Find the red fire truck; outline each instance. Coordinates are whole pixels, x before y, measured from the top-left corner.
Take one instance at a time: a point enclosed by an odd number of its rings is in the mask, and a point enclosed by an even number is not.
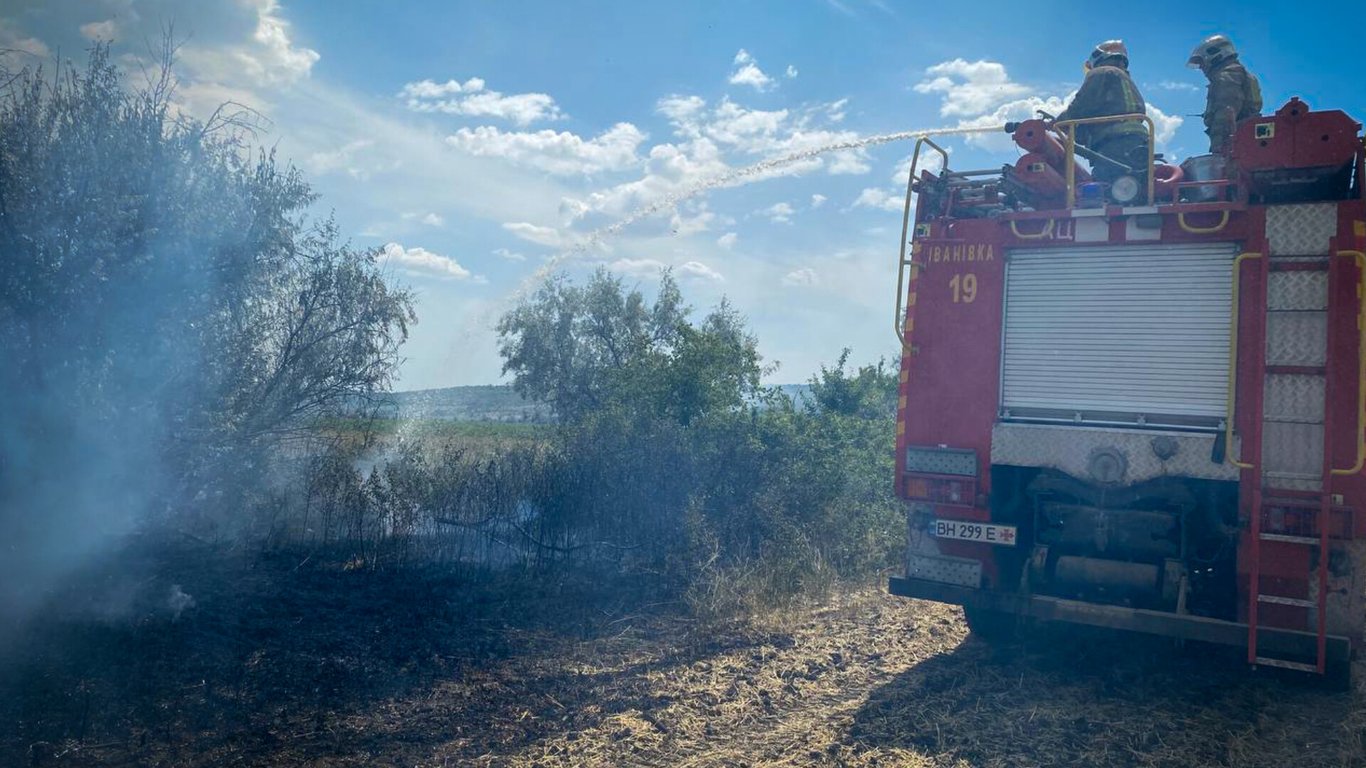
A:
[[[896,332],[902,345],[895,487],[908,506],[905,574],[889,581],[892,594],[963,605],[971,631],[991,641],[1013,633],[1022,620],[1069,622],[1240,646],[1250,663],[1344,678],[1366,623],[1366,280],[1366,151],[1357,122],[1341,111],[1320,111],[1294,98],[1273,114],[1238,126],[1229,156],[1203,156],[1174,167],[1152,152],[1152,123],[1143,114],[1100,119],[1145,121],[1152,163],[1099,184],[1075,162],[1077,122],[1034,120],[1007,126],[1024,155],[1000,170],[953,171],[946,152],[926,137],[917,142],[908,186],[897,293]],[[937,173],[922,169],[925,149],[943,160]]]

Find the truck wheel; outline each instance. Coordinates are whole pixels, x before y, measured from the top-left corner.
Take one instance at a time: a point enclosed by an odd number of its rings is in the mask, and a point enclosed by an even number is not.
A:
[[[964,614],[971,634],[986,642],[994,644],[1011,642],[1017,638],[1018,618],[1015,614],[994,610],[964,606]]]
[[[1353,688],[1352,683],[1352,660],[1348,659],[1330,659],[1326,665],[1325,672],[1322,681],[1323,686],[1328,690],[1341,693],[1351,692]]]

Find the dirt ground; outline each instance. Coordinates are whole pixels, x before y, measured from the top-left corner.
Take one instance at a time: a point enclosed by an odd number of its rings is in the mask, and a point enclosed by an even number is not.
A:
[[[585,592],[583,585],[502,589],[500,599],[473,598],[467,583],[434,573],[375,574],[325,568],[294,557],[255,558],[190,550],[130,564],[88,579],[17,636],[9,636],[0,665],[0,766],[553,766],[608,765],[706,766],[813,765],[846,766],[1366,766],[1366,693],[1331,693],[1294,678],[1246,671],[1235,654],[1139,637],[1078,630],[1041,632],[1010,646],[993,647],[968,636],[960,610],[890,597],[872,588],[843,595],[816,608],[722,627],[700,625],[674,605],[652,605],[624,590]],[[176,584],[196,602],[177,617],[149,598]],[[132,596],[117,615],[90,613],[110,600],[101,590]]]

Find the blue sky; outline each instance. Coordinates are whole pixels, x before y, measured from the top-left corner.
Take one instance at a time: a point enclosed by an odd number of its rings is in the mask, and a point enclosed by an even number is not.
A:
[[[1212,31],[1231,35],[1262,82],[1268,112],[1296,94],[1314,106],[1366,117],[1366,83],[1359,48],[1366,4],[1344,3],[1333,11],[1281,3],[1008,3],[936,4],[831,0],[683,3],[599,2],[322,2],[318,0],[10,0],[0,12],[0,45],[6,66],[79,55],[93,38],[112,40],[121,61],[134,66],[167,21],[184,40],[178,65],[180,109],[203,116],[226,98],[253,105],[272,120],[264,140],[303,169],[355,244],[386,248],[388,268],[418,292],[420,321],[407,348],[400,389],[497,382],[501,374],[492,325],[552,257],[641,206],[749,163],[826,143],[887,132],[952,125],[990,125],[1060,106],[1081,81],[1081,62],[1095,42],[1119,36],[1131,47],[1132,71],[1154,112],[1165,152],[1176,158],[1202,153],[1203,77],[1183,65],[1190,48]],[[662,267],[672,267],[699,311],[727,296],[747,315],[768,361],[780,362],[772,381],[801,382],[848,345],[859,362],[893,353],[892,292],[907,144],[834,154],[702,196],[635,223],[558,266],[577,276],[603,265],[650,292]],[[954,166],[989,167],[1013,161],[1016,152],[1004,136],[951,139]]]

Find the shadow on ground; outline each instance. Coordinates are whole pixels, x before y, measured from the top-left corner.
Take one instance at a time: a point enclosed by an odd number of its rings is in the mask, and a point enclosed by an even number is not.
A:
[[[873,690],[855,716],[844,741],[854,752],[915,753],[932,756],[935,764],[997,766],[1085,765],[1090,766],[1366,766],[1366,718],[1362,714],[1361,694],[1332,693],[1304,678],[1249,670],[1234,649],[1196,644],[1179,648],[1170,640],[1079,627],[1036,631],[1021,642],[995,647],[971,637],[950,652],[929,657]]]
[[[72,578],[25,627],[9,635],[0,651],[0,766],[371,764],[376,752],[414,751],[473,732],[484,738],[534,739],[555,725],[550,718],[525,718],[528,708],[555,708],[491,673],[511,658],[547,660],[533,688],[557,691],[596,688],[594,676],[578,674],[563,663],[562,648],[622,631],[621,616],[648,616],[642,590],[563,579],[476,575],[438,568],[369,572],[340,560],[294,552],[265,555],[199,545],[135,542]],[[648,676],[652,660],[612,673]],[[173,611],[177,590],[194,601]]]

